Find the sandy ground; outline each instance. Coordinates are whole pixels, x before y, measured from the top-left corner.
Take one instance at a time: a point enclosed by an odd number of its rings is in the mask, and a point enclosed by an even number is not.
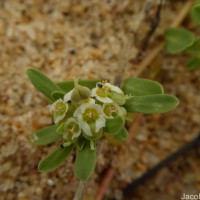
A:
[[[30,83],[26,75],[26,71],[30,66],[39,69],[55,81],[69,80],[76,76],[86,79],[108,79],[112,81],[120,74],[122,79],[133,76],[138,69],[133,68],[133,61],[139,52],[142,39],[148,31],[148,25],[144,13],[144,6],[146,1],[133,1],[129,0],[121,1],[102,1],[98,0],[92,1],[61,1],[29,0],[25,1],[15,0],[1,0],[0,5],[0,113],[1,136],[0,143],[1,147],[0,156],[0,200],[37,200],[72,199],[77,183],[72,171],[74,159],[74,154],[69,158],[62,167],[49,174],[42,174],[37,171],[37,165],[40,159],[55,149],[59,143],[37,148],[32,146],[29,141],[32,131],[53,123],[48,108],[48,102]],[[196,136],[199,132],[200,118],[200,70],[191,72],[186,69],[185,64],[188,57],[180,56],[171,56],[163,51],[141,77],[148,77],[156,67],[161,70],[156,79],[164,85],[165,92],[176,95],[180,100],[180,106],[172,112],[161,115],[143,115],[135,132],[129,145],[123,144],[119,147],[114,147],[105,140],[101,140],[101,150],[98,158],[96,170],[88,184],[85,199],[93,200],[99,188],[100,183],[107,168],[112,165],[117,171],[105,195],[105,199],[122,199],[122,188],[145,172],[160,161]],[[198,193],[200,176],[198,168],[198,156],[193,152],[170,167],[162,171],[136,191],[134,199],[164,199],[175,200],[181,192],[189,192]],[[176,16],[186,1],[181,1],[174,5],[167,1],[163,9],[162,19],[156,35],[160,34]],[[148,48],[147,54],[160,41],[153,37],[152,42]],[[137,38],[132,38],[132,33],[136,34]],[[157,7],[153,3],[152,11]],[[148,188],[148,192],[144,192],[144,188]],[[179,165],[184,169],[179,170]]]

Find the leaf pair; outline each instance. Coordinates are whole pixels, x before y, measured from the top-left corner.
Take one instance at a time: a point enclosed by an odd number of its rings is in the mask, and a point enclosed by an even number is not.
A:
[[[76,158],[75,162],[74,171],[75,176],[81,180],[87,180],[91,175],[94,170],[96,162],[96,148],[95,150],[91,150],[89,144],[86,144],[81,151],[78,150],[76,154]],[[55,150],[55,151],[45,158],[40,161],[38,168],[40,172],[50,172],[62,165],[66,159],[68,157],[74,146],[75,145],[71,145],[64,148],[60,147]]]
[[[167,112],[172,110],[173,109],[177,106],[179,102],[177,98],[171,95],[162,94],[164,93],[163,87],[158,83],[157,82],[145,79],[137,78],[128,78],[124,83],[123,88],[125,92],[126,93],[132,95],[132,96],[127,99],[125,104],[124,106],[128,113],[129,112],[138,112],[146,114],[161,113]]]

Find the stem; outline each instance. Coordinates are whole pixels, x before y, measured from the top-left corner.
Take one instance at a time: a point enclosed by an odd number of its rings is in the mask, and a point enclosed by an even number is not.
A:
[[[87,185],[87,181],[82,181],[80,180],[78,187],[74,196],[73,200],[83,200],[84,193]]]

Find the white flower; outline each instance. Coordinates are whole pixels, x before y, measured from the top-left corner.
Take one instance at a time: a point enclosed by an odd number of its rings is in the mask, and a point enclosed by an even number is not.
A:
[[[109,103],[113,102],[111,98],[108,97],[108,92],[110,91],[107,91],[102,88],[93,88],[91,92],[91,94],[94,98],[95,96],[97,100],[104,103]]]
[[[80,124],[73,118],[69,118],[65,124],[64,127],[64,131],[65,133],[63,134],[63,138],[70,142],[74,140],[80,136],[81,132]]]
[[[67,104],[61,99],[59,99],[53,103],[50,107],[50,111],[54,113],[53,114],[54,122],[57,123],[63,119],[64,119],[65,116],[67,112],[68,108],[68,104]]]
[[[114,102],[112,103],[103,104],[103,115],[107,118],[113,118],[118,116],[122,116],[123,114],[123,112],[121,108]]]
[[[74,117],[77,117],[78,122],[80,123],[81,127],[84,132],[88,137],[92,137],[97,133],[99,132],[102,127],[105,127],[105,123],[106,121],[104,117],[103,118],[102,110],[101,106],[96,104],[91,104],[85,103],[78,107],[74,113]]]
[[[97,84],[96,88],[92,89],[91,95],[94,97],[96,97],[97,100],[104,103],[112,103],[113,101],[111,97],[110,99],[110,92],[113,91],[119,94],[123,95],[123,91],[120,88],[109,83],[97,83]]]

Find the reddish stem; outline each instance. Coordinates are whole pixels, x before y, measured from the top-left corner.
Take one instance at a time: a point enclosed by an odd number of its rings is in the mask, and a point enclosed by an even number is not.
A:
[[[104,196],[105,192],[109,185],[111,181],[115,174],[115,169],[112,167],[110,167],[107,171],[100,185],[99,190],[97,193],[95,200],[102,200]]]

